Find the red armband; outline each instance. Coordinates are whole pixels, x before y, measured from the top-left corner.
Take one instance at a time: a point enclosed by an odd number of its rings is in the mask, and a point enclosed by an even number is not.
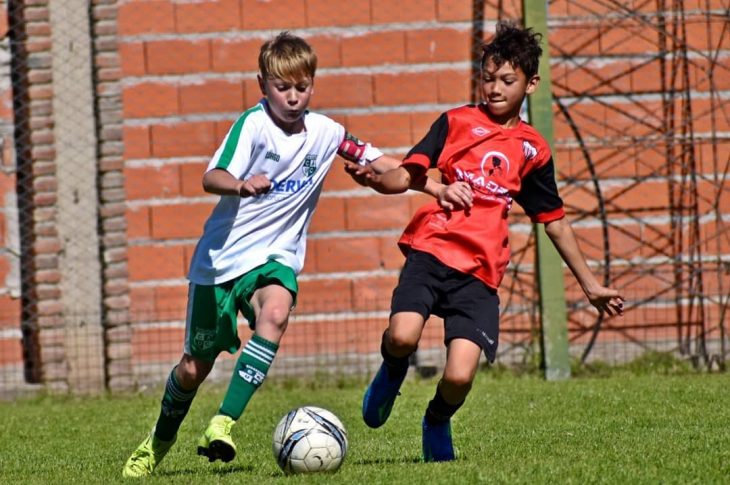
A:
[[[377,159],[383,155],[381,151],[367,143],[362,142],[358,139],[346,132],[345,137],[338,148],[337,154],[349,161],[354,162],[360,165],[365,165]]]

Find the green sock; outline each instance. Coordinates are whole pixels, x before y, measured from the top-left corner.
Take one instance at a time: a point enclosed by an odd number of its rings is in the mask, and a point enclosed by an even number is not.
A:
[[[165,441],[169,441],[174,438],[191,405],[197,391],[197,389],[190,391],[183,389],[178,382],[175,376],[175,367],[170,374],[167,381],[161,404],[161,411],[155,427],[155,436],[159,439]]]
[[[237,361],[229,386],[219,410],[219,414],[224,414],[236,420],[240,418],[252,396],[263,382],[276,354],[278,345],[254,334],[242,351]]]

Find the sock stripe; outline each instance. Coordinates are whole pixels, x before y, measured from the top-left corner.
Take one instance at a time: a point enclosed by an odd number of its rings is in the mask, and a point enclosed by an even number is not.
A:
[[[187,401],[192,400],[196,393],[196,390],[190,391],[186,391],[180,387],[177,381],[171,372],[168,378],[167,386],[167,390],[174,399],[180,401]]]
[[[249,349],[245,349],[244,354],[245,354],[258,361],[259,361],[267,366],[271,365],[273,360],[259,354],[254,350]]]
[[[174,439],[177,432],[189,409],[196,394],[197,389],[189,391],[183,389],[175,376],[175,367],[168,377],[162,399],[160,414],[154,428],[154,434],[158,439],[168,442]]]
[[[270,350],[251,341],[249,341],[244,350],[244,354],[245,353],[268,365],[272,364],[275,354],[275,352],[270,351]]]
[[[258,339],[254,337],[248,343],[248,345],[255,346],[263,352],[269,354],[273,357],[276,353],[278,346],[262,339]]]

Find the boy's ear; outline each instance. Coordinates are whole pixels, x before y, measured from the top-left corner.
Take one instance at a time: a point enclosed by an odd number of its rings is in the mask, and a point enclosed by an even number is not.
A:
[[[526,94],[533,94],[536,90],[539,84],[540,79],[539,75],[534,76],[528,80],[526,88]]]
[[[265,85],[265,84],[264,80],[260,74],[258,74],[257,77],[258,84],[263,95],[266,96]]]

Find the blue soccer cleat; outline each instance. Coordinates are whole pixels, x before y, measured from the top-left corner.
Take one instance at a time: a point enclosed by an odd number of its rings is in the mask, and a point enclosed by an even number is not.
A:
[[[452,441],[450,420],[443,423],[428,423],[424,417],[422,423],[422,449],[425,462],[438,462],[451,461],[455,459],[455,455]]]
[[[401,368],[388,365],[383,362],[373,380],[369,386],[364,396],[362,410],[364,422],[371,428],[377,428],[383,425],[387,420],[390,414],[396,398],[399,394],[399,390],[407,373],[408,367],[405,366]]]

